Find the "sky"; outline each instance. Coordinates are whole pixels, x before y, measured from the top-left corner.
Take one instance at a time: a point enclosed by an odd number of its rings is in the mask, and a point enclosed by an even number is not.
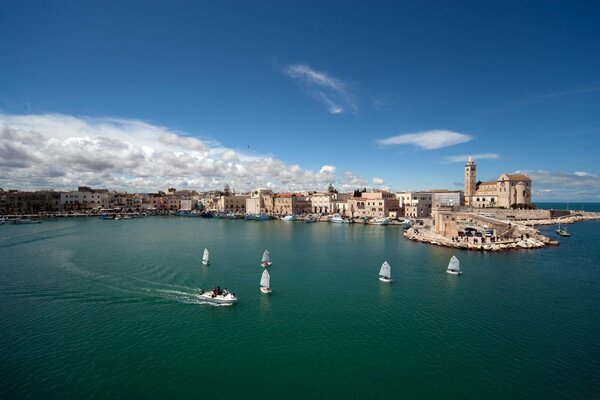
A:
[[[476,162],[478,180],[495,180],[501,173],[527,173],[533,181],[533,201],[600,201],[600,2],[596,1],[283,1],[36,1],[0,0],[0,188],[26,190],[75,190],[79,185],[137,192],[153,192],[171,187],[201,191],[222,189],[226,183],[239,192],[266,186],[276,191],[326,190],[330,182],[341,192],[365,188],[396,191],[464,188],[464,164],[470,155]]]

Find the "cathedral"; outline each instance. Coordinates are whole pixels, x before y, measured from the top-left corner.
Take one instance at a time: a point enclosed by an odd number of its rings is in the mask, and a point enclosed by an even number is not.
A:
[[[465,187],[464,191],[465,205],[478,208],[495,207],[509,208],[514,205],[531,205],[531,180],[526,174],[501,174],[497,180],[493,181],[478,182],[476,179],[476,165],[470,156],[465,167]]]

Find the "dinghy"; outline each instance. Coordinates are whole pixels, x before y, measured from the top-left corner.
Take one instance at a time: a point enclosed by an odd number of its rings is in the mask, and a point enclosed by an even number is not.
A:
[[[265,250],[262,257],[261,264],[262,267],[267,267],[271,265],[272,263],[270,259],[270,254],[268,250]]]
[[[447,273],[452,274],[459,275],[461,274],[460,267],[460,263],[457,257],[453,256],[452,256],[449,262],[447,269]]]
[[[386,283],[390,283],[394,280],[391,277],[391,268],[389,264],[388,264],[386,260],[382,265],[380,270],[379,273],[379,280]]]
[[[260,282],[260,291],[266,294],[271,293],[270,284],[270,276],[267,270],[265,269],[262,274]]]

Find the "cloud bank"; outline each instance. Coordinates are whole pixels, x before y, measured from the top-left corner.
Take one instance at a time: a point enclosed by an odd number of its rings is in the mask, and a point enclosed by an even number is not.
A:
[[[541,170],[532,170],[528,171],[516,171],[525,173],[533,180],[533,201],[553,201],[557,200],[570,201],[591,201],[596,202],[600,201],[600,172],[589,172],[579,171],[572,173]]]
[[[377,143],[380,145],[414,145],[423,149],[428,150],[436,149],[451,146],[472,140],[471,136],[461,133],[445,130],[432,130],[422,132],[402,134],[378,140]]]
[[[358,106],[355,97],[349,90],[346,84],[334,77],[324,72],[314,70],[309,65],[299,64],[289,64],[282,70],[283,74],[294,80],[308,94],[327,107],[330,114],[340,114],[345,112],[348,108],[354,111],[358,111]]]
[[[234,149],[224,147],[215,142],[196,138],[160,126],[137,120],[109,118],[85,118],[56,114],[24,115],[0,115],[0,185],[3,189],[36,190],[45,189],[72,190],[80,185],[136,192],[151,192],[171,187],[181,189],[208,190],[220,189],[227,183],[238,191],[244,191],[259,187],[270,187],[282,191],[324,190],[330,182],[335,182],[336,166],[325,165],[317,172],[304,169],[297,165],[289,165],[272,157],[249,155]]]

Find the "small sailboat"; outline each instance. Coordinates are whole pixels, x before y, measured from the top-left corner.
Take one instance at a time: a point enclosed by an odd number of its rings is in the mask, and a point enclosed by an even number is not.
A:
[[[271,265],[272,263],[270,259],[270,254],[268,250],[265,250],[262,257],[261,264],[262,267],[267,267]]]
[[[260,291],[266,294],[271,293],[270,284],[270,276],[268,272],[269,271],[265,269],[262,274],[260,282]]]
[[[387,261],[385,261],[382,265],[380,270],[379,273],[379,280],[386,283],[390,283],[394,280],[391,277],[391,268]]]
[[[555,232],[559,235],[563,237],[569,237],[570,235],[565,227],[561,229],[561,225],[559,221],[558,229],[555,230]]]
[[[449,262],[446,272],[450,274],[460,275],[462,273],[460,270],[460,263],[457,257],[453,256],[452,256]]]
[[[202,260],[202,264],[205,265],[209,265],[210,262],[209,257],[209,252],[205,247]]]

